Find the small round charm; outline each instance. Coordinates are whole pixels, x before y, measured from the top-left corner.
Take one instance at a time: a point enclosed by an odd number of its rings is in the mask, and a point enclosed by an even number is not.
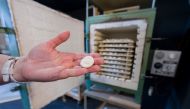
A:
[[[92,56],[87,56],[83,58],[80,62],[80,66],[85,68],[89,68],[90,67],[94,64],[94,60]]]

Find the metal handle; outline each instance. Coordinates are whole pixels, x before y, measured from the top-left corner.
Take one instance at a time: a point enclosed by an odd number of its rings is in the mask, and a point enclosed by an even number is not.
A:
[[[150,76],[144,75],[144,78],[151,79],[155,78],[152,76]]]

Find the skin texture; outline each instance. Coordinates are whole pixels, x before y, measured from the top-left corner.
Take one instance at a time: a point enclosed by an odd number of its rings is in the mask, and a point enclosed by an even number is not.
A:
[[[100,69],[100,65],[103,64],[103,58],[101,58],[99,54],[94,53],[90,54],[83,54],[69,53],[57,51],[56,48],[58,46],[64,42],[69,38],[70,34],[68,31],[60,34],[56,37],[46,42],[40,44],[34,47],[29,53],[29,54],[23,57],[16,62],[15,66],[13,71],[14,73],[13,77],[18,81],[22,82],[33,81],[42,82],[46,82],[58,80],[63,79],[70,77],[73,77],[83,75],[89,72],[98,72]],[[95,63],[92,67],[88,68],[83,68],[79,66],[80,61],[83,57],[89,55],[93,57],[95,62]],[[1,76],[0,80],[2,80]]]

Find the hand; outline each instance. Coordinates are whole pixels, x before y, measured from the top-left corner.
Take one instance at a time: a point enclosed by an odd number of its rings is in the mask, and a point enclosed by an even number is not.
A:
[[[32,81],[45,82],[58,80],[63,79],[70,77],[79,76],[84,74],[88,72],[98,72],[100,69],[100,65],[103,64],[103,60],[100,56],[99,54],[88,54],[94,57],[95,63],[92,67],[88,68],[83,68],[79,66],[80,61],[86,54],[67,53],[58,51],[55,48],[62,43],[66,41],[69,37],[70,33],[68,32],[64,32],[62,33],[56,37],[46,42],[40,44],[35,47],[31,50],[27,56],[21,58],[15,65],[14,73],[13,77],[18,81]]]

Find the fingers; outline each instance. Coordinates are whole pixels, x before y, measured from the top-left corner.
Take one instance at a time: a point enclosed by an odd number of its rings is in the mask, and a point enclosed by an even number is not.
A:
[[[86,56],[90,56],[89,55],[93,57],[94,58],[101,58],[100,54],[96,53],[89,53],[91,54],[83,53],[73,53],[61,52],[63,56],[68,56],[73,57],[74,60],[78,60],[81,59]],[[102,57],[102,59],[103,59],[103,58]]]
[[[72,69],[66,69],[61,72],[60,73],[60,77],[58,78],[63,79],[70,77],[73,77],[83,75],[88,72],[88,70],[84,68],[78,67],[76,67]]]
[[[91,54],[83,53],[65,53],[65,52],[62,54],[68,54],[66,55],[74,56],[75,61],[76,60],[81,59],[86,56],[90,56],[89,55],[93,57],[94,58],[100,58],[101,56],[97,53],[89,53]]]
[[[53,67],[39,70],[36,72],[35,72],[31,75],[29,75],[29,80],[33,80],[41,82],[49,81],[53,81],[63,79],[70,77],[80,76],[85,74],[89,72],[98,72],[100,70],[100,66],[96,65],[93,66],[87,69],[86,68],[82,68],[79,66],[77,66],[71,69],[65,69],[65,67],[61,66]]]
[[[104,64],[104,59],[102,58],[94,58],[94,65],[100,65]]]
[[[99,72],[101,69],[101,67],[97,65],[95,65],[93,66],[89,68],[88,67],[88,72]]]
[[[68,57],[68,56],[73,58],[74,59],[76,55],[75,53],[63,52],[58,52],[61,53],[62,56],[64,57]]]
[[[53,48],[55,48],[59,45],[64,42],[69,38],[70,34],[71,33],[67,31],[65,32],[64,32],[60,34],[54,38],[48,41],[47,44],[51,46]]]
[[[86,68],[82,68],[79,66],[74,67],[76,68],[70,69],[66,69],[61,72],[60,73],[60,77],[58,78],[63,79],[70,77],[80,76],[85,74],[89,72],[96,72],[100,71],[101,68],[99,67],[101,66],[95,65],[87,69]]]
[[[32,73],[32,74],[27,77],[31,78],[27,80],[32,80],[41,82],[52,81],[63,79],[70,77],[73,77],[83,75],[88,72],[88,70],[84,68],[79,67],[79,66],[74,68],[70,68],[68,69],[62,66],[58,66],[54,67],[42,69]]]
[[[94,58],[94,65],[100,65],[104,64],[104,62],[103,58]],[[80,65],[81,60],[77,60],[75,61],[76,65]]]
[[[31,73],[27,73],[27,75],[25,75],[25,78],[27,78],[27,80],[32,81],[44,82],[49,81],[53,81],[58,80],[60,75],[59,73],[65,69],[65,67],[63,66],[55,66],[57,67],[53,67],[45,68],[35,71]]]
[[[75,54],[75,60],[79,60],[88,55],[84,53],[77,53],[79,54]]]
[[[90,53],[90,57],[91,56],[95,58],[97,58],[101,57],[100,54],[96,53]]]
[[[87,54],[83,53],[73,53],[63,52],[59,52],[61,53],[63,57],[68,57],[68,56],[73,58],[73,60],[76,60],[81,59],[85,56],[87,56]]]
[[[83,57],[91,55],[89,56],[92,56],[94,59],[94,65],[102,65],[104,63],[104,59],[97,53],[86,54],[84,53],[71,53],[61,52],[62,56],[63,57],[64,57],[64,60],[61,62],[65,63],[63,62],[67,62],[72,59],[69,58],[73,58],[72,62],[73,61],[74,62],[74,66],[80,66],[80,62]],[[68,61],[66,60],[65,59],[68,59]]]
[[[61,65],[64,66],[66,68],[73,68],[76,64],[73,62],[65,62]]]

